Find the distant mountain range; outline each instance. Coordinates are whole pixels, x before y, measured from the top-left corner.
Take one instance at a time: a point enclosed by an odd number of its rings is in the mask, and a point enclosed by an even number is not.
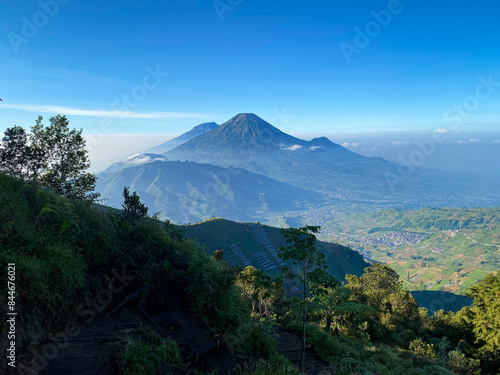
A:
[[[112,168],[110,173],[99,173],[96,190],[100,192],[107,205],[121,207],[123,188],[128,185],[132,191],[136,191],[151,213],[160,212],[161,217],[168,217],[180,223],[194,222],[214,216],[221,216],[239,221],[254,221],[272,213],[299,210],[322,201],[320,194],[300,188],[240,169],[232,168],[223,168],[212,165],[186,162],[159,160],[159,158],[151,162],[133,165],[117,170]],[[141,161],[141,156],[136,157]]]
[[[315,138],[310,141],[303,140],[284,133],[254,114],[241,113],[237,115],[213,130],[203,134],[163,154],[170,160],[192,161],[226,167],[239,167],[302,188],[320,192],[329,200],[353,203],[358,206],[372,207],[375,203],[380,207],[401,207],[414,208],[427,201],[435,201],[446,197],[449,191],[443,190],[435,180],[426,179],[416,173],[409,176],[401,174],[398,166],[378,157],[366,157],[348,150],[340,145],[332,142],[326,137]]]
[[[217,165],[223,167],[239,167],[256,173],[260,173],[281,181],[309,189],[331,189],[333,179],[347,177],[352,183],[357,185],[369,175],[383,175],[384,171],[394,166],[390,163],[380,158],[366,158],[330,141],[326,137],[316,138],[308,142],[285,133],[253,114],[239,114],[217,128],[199,136],[165,153],[166,157],[172,160],[186,160]],[[340,185],[338,180],[335,185]]]
[[[488,202],[491,196],[474,195],[466,181],[446,179],[439,175],[424,174],[419,172],[401,173],[401,167],[378,157],[366,157],[348,150],[324,137],[315,138],[309,141],[300,139],[285,133],[253,114],[241,113],[219,126],[215,123],[205,123],[178,137],[148,150],[143,154],[135,154],[113,165],[98,175],[97,189],[110,205],[121,206],[123,186],[130,186],[150,208],[150,212],[156,212],[177,222],[193,222],[219,215],[232,220],[267,219],[281,217],[298,217],[302,212],[319,209],[323,212],[340,210],[346,212],[372,210],[382,208],[416,208],[428,206],[440,206],[479,205],[475,202]],[[396,183],[389,180],[395,177]]]

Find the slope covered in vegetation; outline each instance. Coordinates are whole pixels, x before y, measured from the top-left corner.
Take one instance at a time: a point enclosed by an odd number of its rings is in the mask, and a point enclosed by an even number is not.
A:
[[[180,229],[172,224],[143,216],[144,210],[112,210],[83,201],[70,200],[28,183],[0,174],[0,261],[3,267],[10,263],[15,264],[16,354],[16,368],[10,367],[8,358],[2,356],[1,371],[26,374],[40,366],[41,374],[63,373],[68,374],[92,373],[91,365],[107,363],[107,367],[93,372],[107,374],[185,374],[189,373],[300,374],[298,358],[304,301],[296,297],[286,297],[281,278],[271,278],[253,267],[228,266],[221,251],[209,255],[199,243],[184,239]],[[498,295],[500,288],[500,276],[490,276],[470,290],[474,305],[455,313],[439,311],[431,318],[402,287],[399,276],[386,265],[368,267],[363,275],[351,275],[343,285],[333,280],[311,288],[307,296],[306,353],[304,368],[308,373],[335,374],[480,374],[495,374],[499,364],[499,338]],[[8,289],[5,280],[0,287],[0,305],[8,306]],[[0,344],[3,354],[10,345],[2,334]],[[91,370],[85,372],[77,366],[84,361]],[[1,332],[7,332],[7,322],[0,321]],[[139,205],[138,200],[130,199],[130,204]],[[85,334],[99,335],[91,340]],[[223,237],[228,233],[212,233]]]
[[[281,246],[285,246],[286,242],[281,233],[279,228],[253,223],[240,223],[218,218],[214,218],[195,224],[178,227],[185,233],[185,237],[196,240],[205,247],[209,254],[216,250],[223,250],[226,261],[231,265],[239,265],[243,267],[249,264],[257,268],[261,268],[262,260],[261,254],[267,255],[266,259],[272,260],[276,267],[266,271],[269,275],[275,277],[279,275],[281,261],[273,256]],[[368,264],[359,253],[348,248],[337,244],[318,241],[317,246],[326,256],[327,267],[338,280],[344,280],[346,274],[361,275]]]

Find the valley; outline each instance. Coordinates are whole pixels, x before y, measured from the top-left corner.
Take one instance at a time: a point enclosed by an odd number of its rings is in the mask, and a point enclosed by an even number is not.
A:
[[[416,210],[382,210],[372,213],[346,213],[331,211],[326,208],[294,215],[269,218],[272,225],[300,225],[306,223],[323,226],[318,238],[347,246],[361,253],[366,259],[388,264],[399,274],[406,288],[410,290],[422,290],[445,291],[456,293],[464,293],[469,286],[484,278],[487,274],[500,268],[500,208],[427,208]]]

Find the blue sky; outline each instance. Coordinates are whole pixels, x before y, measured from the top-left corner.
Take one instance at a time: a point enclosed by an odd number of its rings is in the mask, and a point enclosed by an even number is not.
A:
[[[0,99],[0,129],[16,125],[31,126],[39,113],[47,119],[57,113],[67,113],[73,126],[84,129],[84,133],[139,134],[179,134],[200,123],[213,120],[220,124],[238,112],[253,112],[291,134],[402,131],[430,131],[445,128],[456,131],[500,131],[500,42],[498,27],[499,1],[464,2],[411,0],[371,1],[278,1],[244,0],[106,1],[50,0],[20,2],[3,2],[0,17]],[[358,29],[368,34],[367,38],[356,39]],[[346,58],[345,48],[357,50]]]

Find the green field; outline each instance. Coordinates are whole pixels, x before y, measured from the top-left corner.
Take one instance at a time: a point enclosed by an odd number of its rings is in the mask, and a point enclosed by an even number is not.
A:
[[[471,285],[479,281],[489,273],[500,269],[500,208],[430,208],[415,210],[383,210],[372,213],[337,213],[334,207],[325,207],[315,210],[268,218],[275,225],[322,225],[320,239],[341,244],[358,251],[367,259],[386,263],[396,270],[409,290],[449,291],[455,293],[463,293]]]

